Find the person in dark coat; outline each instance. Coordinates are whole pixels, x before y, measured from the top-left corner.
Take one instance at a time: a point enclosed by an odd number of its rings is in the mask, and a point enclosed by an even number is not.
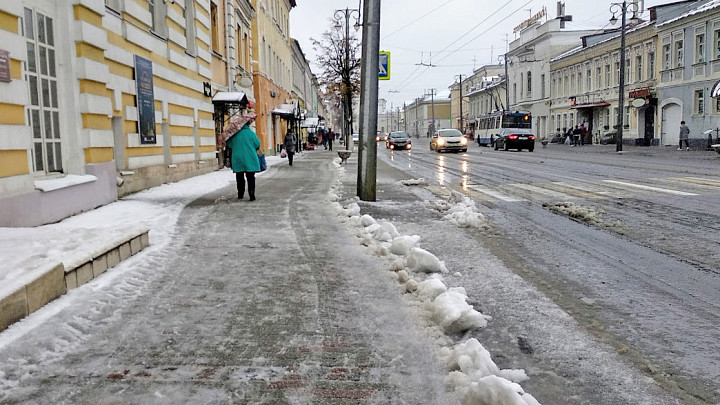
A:
[[[284,141],[284,146],[290,166],[294,165],[293,164],[293,157],[296,151],[297,143],[297,139],[294,133],[288,130],[285,136]]]
[[[229,137],[226,142],[227,146],[231,149],[231,155],[232,169],[236,176],[238,199],[243,199],[247,180],[247,187],[250,201],[255,201],[255,173],[260,172],[260,166],[258,156],[258,152],[261,145],[260,141],[250,125],[255,120],[256,116],[255,112],[247,111],[233,121],[223,133],[224,135]]]
[[[332,129],[329,129],[326,135],[327,137],[327,142],[328,148],[331,152],[332,150],[332,146],[335,135],[332,131]]]

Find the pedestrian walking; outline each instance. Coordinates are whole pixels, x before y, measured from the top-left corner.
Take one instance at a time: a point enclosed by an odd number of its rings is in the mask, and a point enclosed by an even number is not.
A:
[[[284,141],[284,145],[288,160],[291,167],[293,164],[293,157],[296,151],[297,141],[295,134],[288,130],[285,136]]]
[[[322,145],[323,145],[325,150],[327,150],[327,139],[328,137],[326,132],[324,128],[319,128],[318,131],[319,137],[320,135]]]
[[[681,122],[679,134],[679,145],[678,150],[682,150],[683,142],[685,142],[686,147],[686,150],[689,150],[689,144],[688,140],[690,132],[690,131],[684,120]]]
[[[491,134],[490,139],[490,146],[493,147],[494,147],[495,143],[495,139],[494,134]],[[478,142],[479,144],[479,141]]]
[[[335,135],[332,131],[332,129],[329,129],[327,135],[327,142],[328,148],[331,152],[332,150],[332,146]]]
[[[580,130],[578,125],[575,125],[575,126],[572,132],[573,140],[573,146],[580,146],[581,131]]]
[[[580,142],[581,146],[583,146],[587,139],[586,140],[587,134],[587,130],[584,124],[584,123],[580,125]]]
[[[223,139],[226,139],[225,143],[231,150],[231,167],[236,176],[238,199],[243,199],[245,194],[246,182],[250,201],[255,201],[255,173],[260,172],[259,151],[261,144],[255,132],[250,126],[254,121],[256,117],[255,113],[251,111],[247,111],[233,120],[223,132]]]

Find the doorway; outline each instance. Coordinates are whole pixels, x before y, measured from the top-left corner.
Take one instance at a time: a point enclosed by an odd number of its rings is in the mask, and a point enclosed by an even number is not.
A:
[[[680,105],[676,103],[670,103],[662,106],[661,135],[661,143],[664,145],[676,145],[679,141],[679,128],[682,114],[682,110]]]

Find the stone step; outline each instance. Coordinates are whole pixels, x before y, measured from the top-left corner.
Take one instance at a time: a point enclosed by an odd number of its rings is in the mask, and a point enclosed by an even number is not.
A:
[[[139,252],[149,245],[148,228],[141,228],[101,248],[95,254],[74,261],[66,265],[61,262],[49,264],[40,269],[35,269],[32,274],[40,274],[9,294],[1,294],[0,299],[0,331],[7,329],[10,325],[27,316],[68,291],[80,286],[99,276],[122,261]]]

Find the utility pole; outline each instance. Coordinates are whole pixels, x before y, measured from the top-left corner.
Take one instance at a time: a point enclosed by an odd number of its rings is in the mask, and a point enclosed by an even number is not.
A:
[[[505,79],[505,106],[504,110],[510,110],[509,97],[509,86],[508,65],[508,58],[507,54],[504,54],[499,56],[499,61],[501,57],[504,63]]]
[[[404,130],[406,133],[407,135],[407,115],[406,104],[404,101],[403,105],[403,109],[404,121],[403,119],[404,125]]]
[[[432,116],[431,123],[428,127],[428,132],[427,136],[429,137],[430,135],[434,134],[435,128],[435,122],[434,105],[434,101],[435,89],[431,89],[429,90],[429,94],[431,97],[431,114]],[[426,95],[428,95],[427,93],[426,91]]]
[[[464,135],[463,120],[463,100],[462,85],[462,81],[463,77],[461,73],[459,76],[458,74],[459,80],[459,101],[460,107],[459,129]]]
[[[400,109],[398,105],[397,110],[397,130],[400,131]]]
[[[380,15],[381,11],[380,0],[365,0],[363,9],[364,15],[362,41],[361,95],[360,106],[360,139],[358,159],[358,176],[357,189],[359,198],[363,201],[376,201],[377,144],[374,137],[377,132],[378,88],[379,50],[380,34]]]

